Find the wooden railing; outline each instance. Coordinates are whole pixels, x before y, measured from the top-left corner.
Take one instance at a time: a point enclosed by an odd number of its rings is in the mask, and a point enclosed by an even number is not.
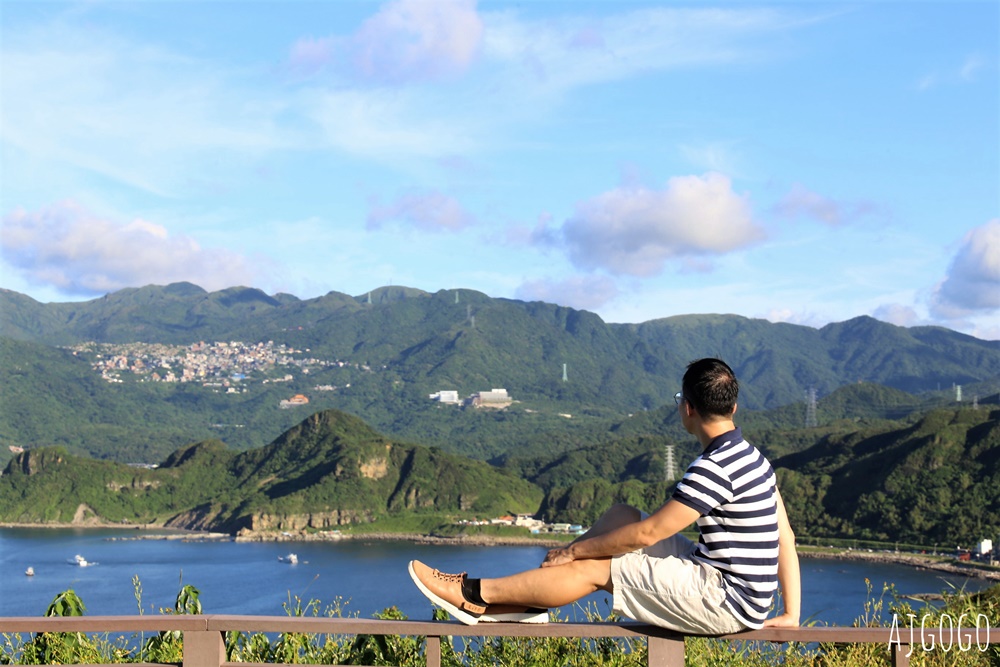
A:
[[[183,667],[247,667],[247,663],[228,663],[225,649],[224,632],[293,633],[343,635],[426,636],[424,651],[427,667],[441,667],[441,637],[578,637],[587,638],[620,637],[648,639],[648,666],[653,667],[683,667],[685,658],[684,636],[654,626],[630,622],[620,623],[555,623],[541,624],[490,623],[467,626],[456,622],[346,618],[216,615],[163,615],[159,616],[0,617],[0,633],[80,632],[118,634],[144,632],[179,631],[183,633]],[[946,647],[953,651],[969,650],[976,651],[990,645],[1000,644],[1000,630],[987,627],[918,628],[916,634],[905,628],[802,627],[791,629],[765,629],[720,636],[724,639],[751,641],[883,644],[895,667],[908,666],[911,653],[923,651],[929,646]]]

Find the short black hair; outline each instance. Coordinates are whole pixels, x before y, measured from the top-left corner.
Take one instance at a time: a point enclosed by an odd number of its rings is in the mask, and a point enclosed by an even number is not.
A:
[[[713,417],[730,417],[736,408],[739,386],[735,373],[724,361],[714,358],[704,358],[690,363],[683,377],[682,384],[683,398],[687,400],[703,419],[709,419]]]

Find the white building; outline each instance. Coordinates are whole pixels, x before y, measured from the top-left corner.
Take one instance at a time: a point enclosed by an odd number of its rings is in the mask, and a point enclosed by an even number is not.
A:
[[[473,406],[478,407],[502,408],[510,405],[512,401],[505,388],[494,388],[489,391],[478,392],[472,396],[471,402]]]
[[[429,395],[429,400],[436,400],[442,403],[447,403],[456,404],[460,402],[458,395],[458,391],[452,390],[443,390]]]

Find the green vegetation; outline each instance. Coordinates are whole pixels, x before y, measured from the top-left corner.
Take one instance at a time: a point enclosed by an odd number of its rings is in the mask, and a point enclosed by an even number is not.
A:
[[[982,537],[994,535],[1000,523],[1000,410],[933,410],[911,425],[866,429],[826,436],[809,449],[774,460],[790,519],[807,535],[918,542],[925,544],[969,544]]]
[[[228,632],[224,640],[228,662],[307,664],[350,664],[416,666],[425,665],[422,637],[281,633],[271,637],[262,633]],[[498,664],[549,667],[580,665],[635,667],[647,664],[647,642],[622,638],[556,638],[474,637],[461,645],[444,636],[441,643],[442,664],[451,667],[484,667]],[[26,640],[19,634],[2,634],[0,664],[123,664],[140,662],[179,663],[183,655],[182,634],[163,632],[149,639],[75,633],[42,633]],[[690,667],[761,666],[780,664],[790,667],[869,667],[891,664],[886,644],[865,644],[776,645],[768,642],[726,641],[692,636],[685,641],[686,664]],[[963,591],[945,591],[943,605],[915,607],[908,601],[901,601],[890,584],[876,597],[871,594],[855,625],[863,627],[902,627],[906,633],[910,616],[924,620],[927,626],[949,628],[959,617],[974,618],[991,628],[1000,627],[1000,585],[972,595]],[[909,662],[916,667],[987,667],[1000,663],[1000,647],[942,650],[940,644],[928,652],[918,645]],[[325,608],[319,600],[290,599],[284,608],[287,615],[297,617],[344,617],[345,605],[339,598]],[[83,615],[84,603],[71,590],[57,595],[46,616]],[[202,614],[198,590],[191,585],[182,587],[174,608],[159,611],[171,614]],[[583,610],[590,621],[599,622],[622,620],[589,607]],[[375,618],[396,620],[406,618],[394,607],[375,614]],[[141,611],[141,585],[136,577],[133,581]],[[447,615],[436,609],[433,616],[439,621]]]
[[[309,301],[237,287],[212,293],[183,283],[123,290],[83,303],[42,304],[14,292],[0,289],[0,400],[0,457],[9,457],[7,446],[63,445],[72,453],[125,462],[157,462],[184,444],[218,437],[236,450],[264,446],[303,418],[301,412],[278,409],[279,401],[299,392],[310,396],[309,412],[336,409],[359,416],[382,433],[485,460],[514,456],[549,456],[605,441],[608,430],[653,413],[669,402],[688,360],[718,354],[731,363],[743,381],[742,414],[783,408],[767,418],[785,430],[804,423],[806,391],[814,387],[821,400],[858,381],[894,389],[876,389],[868,408],[824,402],[816,414],[821,426],[840,419],[897,419],[954,400],[953,384],[963,385],[967,397],[995,403],[1000,369],[1000,345],[937,328],[901,328],[864,317],[818,329],[727,315],[688,315],[632,325],[607,324],[594,314],[542,303],[497,299],[469,290],[443,290],[434,294],[401,287],[383,288],[357,298],[335,292]],[[132,381],[108,385],[88,369],[87,362],[55,347],[88,342],[190,344],[202,341],[274,342],[351,365],[308,373],[293,368],[289,383],[264,385],[259,377],[241,382],[237,394],[218,393],[199,384],[158,384]],[[428,400],[429,393],[452,388],[463,397],[495,386],[507,388],[518,403],[503,412],[454,409]],[[337,391],[317,392],[315,385],[337,385]]]
[[[268,446],[240,453],[229,451],[220,441],[207,441],[178,450],[157,469],[142,469],[115,463],[72,456],[59,448],[34,449],[15,458],[0,477],[0,517],[7,522],[64,522],[91,517],[112,523],[153,524],[222,531],[329,528],[407,513],[448,513],[467,518],[534,511],[542,497],[539,488],[483,463],[430,448],[387,440],[356,418],[333,410],[313,415]]]

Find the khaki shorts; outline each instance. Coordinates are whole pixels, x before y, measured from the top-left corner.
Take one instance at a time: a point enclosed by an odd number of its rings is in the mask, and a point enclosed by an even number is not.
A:
[[[689,634],[712,635],[733,633],[746,629],[724,603],[726,595],[721,573],[711,566],[696,562],[692,558],[696,545],[688,539],[678,534],[649,547],[612,558],[613,610],[632,619]]]

